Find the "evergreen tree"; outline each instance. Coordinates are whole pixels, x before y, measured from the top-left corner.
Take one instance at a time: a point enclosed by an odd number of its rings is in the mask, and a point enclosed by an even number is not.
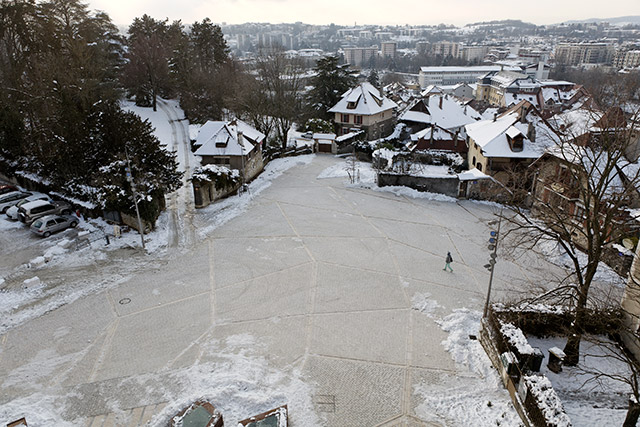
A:
[[[372,69],[367,78],[367,82],[368,82],[374,86],[374,87],[379,88],[380,83],[379,78],[378,72],[374,69]]]
[[[339,66],[337,56],[327,56],[318,60],[314,70],[316,74],[311,80],[313,87],[309,92],[307,98],[307,103],[314,116],[330,120],[332,117],[327,111],[339,101],[343,93],[350,89],[356,83],[356,79],[349,73],[348,66]]]

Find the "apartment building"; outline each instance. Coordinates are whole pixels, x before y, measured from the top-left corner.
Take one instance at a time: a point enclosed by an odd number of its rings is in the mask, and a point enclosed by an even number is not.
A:
[[[555,60],[557,64],[574,66],[588,64],[604,64],[609,63],[613,60],[614,50],[613,45],[606,43],[561,43],[556,46],[555,51]]]
[[[460,53],[460,43],[447,41],[440,41],[433,44],[433,54],[438,55],[447,56],[458,57]]]
[[[378,50],[378,46],[371,46],[373,47],[361,48],[352,47],[350,48],[344,48],[345,61],[350,64],[356,66],[360,66],[360,67],[368,65],[372,57],[376,57]]]
[[[640,50],[628,50],[626,51],[618,52],[614,61],[614,66],[617,68],[634,68],[640,66]]]
[[[384,57],[396,58],[397,48],[397,43],[388,41],[386,42],[382,42],[381,45],[381,56]]]

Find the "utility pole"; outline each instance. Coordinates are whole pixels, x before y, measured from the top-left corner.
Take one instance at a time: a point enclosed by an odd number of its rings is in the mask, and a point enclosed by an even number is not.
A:
[[[131,186],[136,214],[137,217],[138,229],[140,236],[143,250],[146,250],[144,236],[144,232],[138,206],[138,198],[131,170],[130,160],[126,146],[125,147],[125,153],[127,162],[126,173],[126,177]]]

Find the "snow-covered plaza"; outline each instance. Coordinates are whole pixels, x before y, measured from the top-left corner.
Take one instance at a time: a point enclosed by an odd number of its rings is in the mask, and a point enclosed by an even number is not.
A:
[[[174,249],[160,245],[147,256],[126,248],[95,256],[93,247],[66,255],[69,259],[89,257],[91,265],[62,261],[32,272],[46,284],[55,282],[59,292],[3,311],[12,322],[6,323],[0,341],[0,420],[11,420],[26,415],[30,425],[137,425],[151,420],[153,425],[165,425],[170,416],[201,396],[218,406],[229,424],[286,403],[294,426],[453,425],[519,425],[519,420],[506,392],[478,342],[468,336],[476,334],[488,284],[487,224],[497,209],[489,204],[348,183],[342,158],[310,155],[273,162],[252,186],[251,193],[231,198],[195,213],[196,243]],[[501,253],[491,294],[496,299],[544,282],[558,267],[533,257],[511,261],[508,253]],[[76,293],[76,298],[55,298],[73,284],[92,291]],[[454,273],[442,271],[447,250],[452,252]],[[6,303],[20,289],[0,294]]]

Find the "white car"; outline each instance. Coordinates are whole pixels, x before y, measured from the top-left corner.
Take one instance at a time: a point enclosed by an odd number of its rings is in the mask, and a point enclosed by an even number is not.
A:
[[[18,220],[18,210],[20,206],[27,203],[38,200],[42,200],[51,201],[48,195],[43,193],[33,193],[33,194],[21,200],[16,204],[8,208],[5,212],[8,218],[14,220]]]
[[[23,199],[31,195],[31,192],[21,191],[14,191],[0,195],[0,213],[4,213],[9,207],[13,206]]]

